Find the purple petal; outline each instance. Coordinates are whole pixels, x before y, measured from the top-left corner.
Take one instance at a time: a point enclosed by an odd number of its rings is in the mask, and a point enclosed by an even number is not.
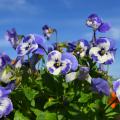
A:
[[[34,52],[35,54],[44,55],[45,53],[45,51],[43,49],[39,48]]]
[[[114,89],[115,93],[120,85],[120,79],[119,79],[115,81],[113,81],[113,91]]]
[[[67,63],[65,68],[61,70],[62,75],[63,74],[67,74],[69,71],[71,67],[71,64],[69,63]]]
[[[107,23],[102,23],[98,29],[99,32],[105,32],[109,30],[110,29],[110,25]]]
[[[78,62],[76,57],[70,53],[63,53],[62,56],[62,60],[69,59],[71,62],[72,63],[71,70],[75,71],[78,67]]]
[[[101,78],[93,78],[92,81],[92,85],[93,89],[99,92],[99,93],[103,93],[108,96],[110,95],[110,90],[109,85],[107,81]]]

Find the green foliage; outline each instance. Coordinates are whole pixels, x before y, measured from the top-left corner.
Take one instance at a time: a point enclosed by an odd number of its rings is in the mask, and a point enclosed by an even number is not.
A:
[[[91,86],[87,81],[83,80],[79,80],[77,79],[69,83],[66,83],[65,78],[64,76],[54,76],[49,73],[45,69],[38,71],[34,72],[30,69],[25,67],[19,70],[19,73],[18,70],[16,75],[17,79],[17,83],[18,87],[12,93],[10,97],[11,97],[14,107],[14,111],[7,117],[14,120],[113,120],[114,118],[117,114],[117,110],[110,107],[108,107],[108,103],[109,97],[102,95],[103,94],[99,95],[96,91],[95,93],[91,88]],[[96,66],[93,62],[89,60],[90,61],[91,69],[92,72],[90,74],[94,76],[102,76],[102,78],[106,77],[106,73],[103,73],[98,71]],[[87,58],[82,61],[79,62],[86,64],[86,59],[90,59],[91,58]],[[111,77],[110,80],[111,82]]]

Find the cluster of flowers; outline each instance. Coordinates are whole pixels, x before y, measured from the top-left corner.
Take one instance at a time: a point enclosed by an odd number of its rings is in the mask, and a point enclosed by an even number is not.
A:
[[[6,85],[4,87],[0,86],[0,118],[7,115],[13,110],[13,106],[11,101],[8,95],[17,87],[16,83],[16,79],[13,77],[14,73],[11,69],[20,69],[25,63],[29,63],[29,65],[33,71],[37,70],[35,66],[38,62],[40,60],[40,56],[43,56],[46,61],[46,67],[49,73],[55,75],[61,75],[65,77],[66,82],[70,82],[76,79],[85,80],[89,82],[94,90],[104,94],[108,96],[110,95],[111,90],[109,86],[108,81],[102,78],[98,77],[99,78],[94,78],[90,75],[90,71],[91,69],[88,60],[85,65],[81,64],[80,65],[80,60],[86,58],[88,58],[98,65],[99,65],[99,70],[101,71],[105,70],[102,68],[106,65],[109,65],[113,63],[116,50],[114,42],[115,41],[111,39],[106,37],[102,37],[96,38],[96,32],[104,32],[109,31],[110,27],[108,23],[104,23],[96,14],[91,14],[87,19],[86,24],[87,26],[92,28],[94,33],[92,41],[88,42],[87,40],[83,39],[81,39],[77,41],[65,43],[55,43],[52,47],[46,46],[46,39],[49,40],[51,36],[55,31],[56,33],[56,29],[51,28],[47,25],[43,26],[43,37],[42,35],[34,34],[30,34],[25,36],[21,35],[18,35],[15,29],[9,30],[7,32],[7,40],[11,43],[12,47],[16,50],[17,54],[17,58],[14,61],[9,58],[10,57],[5,54],[1,54],[0,57],[0,81]],[[118,81],[113,82],[113,87],[112,91],[114,91],[118,99],[120,100],[120,80],[116,80]],[[26,54],[29,58],[26,60],[25,58]]]

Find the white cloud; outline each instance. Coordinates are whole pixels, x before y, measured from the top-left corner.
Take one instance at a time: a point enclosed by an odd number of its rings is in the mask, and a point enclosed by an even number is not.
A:
[[[72,6],[73,3],[72,0],[62,0],[62,2],[66,7],[67,8],[72,8],[73,4]]]
[[[116,40],[120,40],[120,27],[115,27],[111,28],[112,29],[108,32],[108,36]]]
[[[10,47],[10,45],[9,41],[8,41],[3,38],[1,38],[0,41],[0,48],[3,48]]]
[[[19,12],[22,12],[22,14],[27,14],[25,15],[29,14],[33,14],[31,15],[38,14],[39,12],[39,15],[42,11],[43,13],[43,9],[41,6],[38,11],[38,7],[37,7],[33,4],[32,4],[27,0],[0,0],[0,11],[6,11],[10,13],[10,12],[19,14]]]
[[[0,0],[0,5],[1,7],[4,6],[8,5],[12,7],[14,5],[19,5],[17,6],[22,5],[23,5],[27,3],[27,1],[25,0]]]

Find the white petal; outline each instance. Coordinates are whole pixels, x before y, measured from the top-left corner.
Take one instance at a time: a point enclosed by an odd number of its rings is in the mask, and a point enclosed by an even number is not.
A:
[[[120,102],[120,86],[117,88],[116,95],[118,98]]]
[[[58,75],[61,73],[61,67],[60,67],[56,69],[55,69],[53,73],[51,74]]]
[[[80,56],[81,58],[85,56],[86,55],[86,51],[82,51],[84,52],[80,53]]]
[[[98,47],[103,48],[107,51],[107,49],[108,51],[110,47],[110,43],[106,38],[106,42],[100,43],[97,45]]]
[[[50,60],[54,60],[52,61],[59,60],[60,62],[61,58],[61,53],[59,51],[55,50],[51,52],[50,52],[48,56],[48,59],[50,56]]]
[[[92,47],[89,52],[89,54],[90,56],[94,54],[94,55],[98,55],[98,51],[100,51],[100,48],[98,47]]]
[[[72,72],[68,74],[66,74],[65,78],[66,82],[70,82],[74,80],[78,77],[78,72]]]
[[[47,65],[46,63],[47,68],[52,67],[53,67],[55,63],[56,62],[51,60],[47,62]]]
[[[86,81],[90,83],[91,85],[91,80],[92,80],[91,76],[88,74],[87,78],[86,76]]]
[[[5,69],[4,71],[0,72],[0,81],[5,82],[3,83],[7,83],[11,81],[10,78],[11,76],[12,78],[12,76],[11,72],[7,72]]]

